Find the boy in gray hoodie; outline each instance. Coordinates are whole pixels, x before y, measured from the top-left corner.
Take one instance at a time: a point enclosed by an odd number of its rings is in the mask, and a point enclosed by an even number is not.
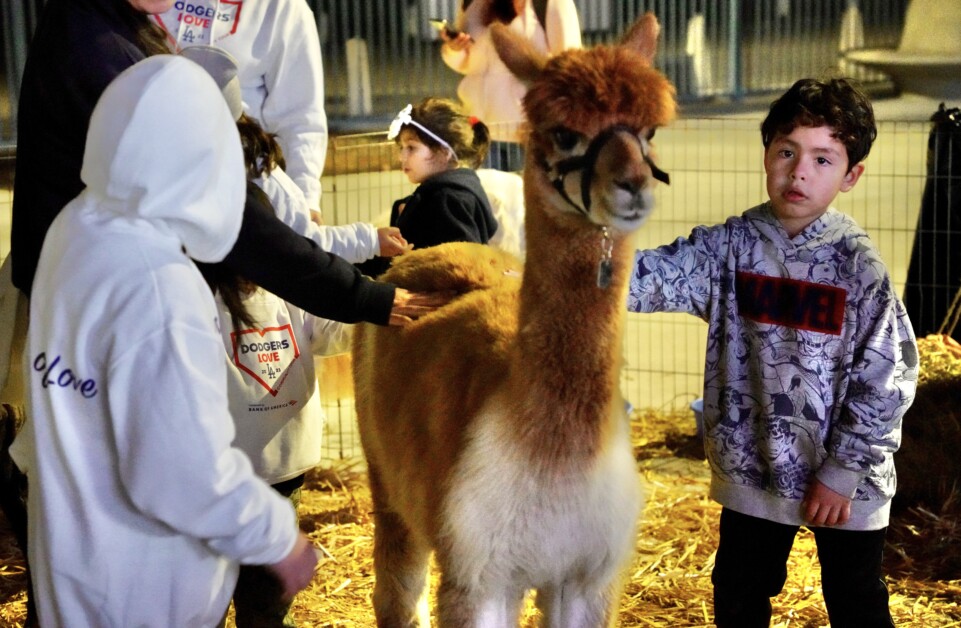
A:
[[[881,570],[881,558],[895,483],[893,455],[900,443],[902,417],[914,399],[918,369],[917,347],[911,325],[874,244],[853,220],[830,206],[837,194],[852,189],[864,170],[863,162],[877,133],[869,100],[848,81],[802,79],[775,101],[761,127],[769,200],[720,225],[701,227],[670,245],[638,252],[629,291],[628,309],[637,312],[688,312],[709,324],[704,381],[705,446],[712,473],[710,496],[722,505],[720,540],[712,576],[716,625],[743,628],[769,626],[772,598],[786,581],[786,562],[800,525],[809,526],[816,538],[826,605],[833,628],[893,626]]]

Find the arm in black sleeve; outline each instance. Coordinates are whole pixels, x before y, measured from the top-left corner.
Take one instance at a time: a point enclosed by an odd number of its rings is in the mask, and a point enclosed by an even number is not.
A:
[[[377,278],[384,274],[391,266],[391,258],[378,256],[362,262],[354,264],[363,274],[373,278]]]
[[[383,325],[388,323],[394,299],[395,285],[371,281],[346,260],[322,250],[311,240],[299,235],[276,217],[269,201],[261,190],[249,183],[242,225],[237,242],[222,262],[235,272],[281,298],[314,315],[347,323],[365,321]]]
[[[50,2],[45,7],[34,35],[22,80],[19,100],[18,137],[12,214],[11,255],[14,284],[29,296],[43,242],[48,228],[62,208],[85,188],[80,175],[89,120],[93,109],[107,85],[120,73],[143,58],[144,54],[131,40],[134,33],[108,21],[117,10],[111,6],[94,9],[71,2]]]

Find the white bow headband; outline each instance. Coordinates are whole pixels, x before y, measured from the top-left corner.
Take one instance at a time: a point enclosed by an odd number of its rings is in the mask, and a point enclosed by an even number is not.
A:
[[[397,137],[405,125],[412,125],[416,127],[450,151],[456,160],[458,159],[456,153],[449,143],[427,128],[411,118],[412,105],[408,104],[404,109],[400,111],[390,125],[387,134],[387,139],[392,140]]]

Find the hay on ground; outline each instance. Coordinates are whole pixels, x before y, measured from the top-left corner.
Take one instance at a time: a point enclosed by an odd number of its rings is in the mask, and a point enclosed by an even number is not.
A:
[[[632,425],[640,475],[648,493],[637,541],[637,554],[627,574],[618,622],[620,626],[668,627],[711,626],[712,618],[710,575],[717,541],[719,506],[706,498],[709,474],[700,445],[695,439],[693,419],[690,412],[635,412]],[[371,595],[373,585],[371,504],[362,462],[356,460],[311,472],[301,498],[301,528],[327,553],[311,586],[297,596],[293,613],[301,627],[367,628],[373,625]],[[911,510],[892,522],[886,559],[891,595],[891,610],[897,625],[906,627],[961,626],[961,565],[956,557],[961,555],[961,507],[957,498],[938,510]],[[820,591],[820,580],[813,535],[802,529],[790,556],[789,577],[782,594],[774,599],[774,628],[813,628],[829,624]],[[23,562],[11,535],[0,529],[0,626],[21,626],[25,612]],[[528,600],[523,628],[536,626],[536,613]],[[432,574],[431,585],[436,588],[436,574]]]

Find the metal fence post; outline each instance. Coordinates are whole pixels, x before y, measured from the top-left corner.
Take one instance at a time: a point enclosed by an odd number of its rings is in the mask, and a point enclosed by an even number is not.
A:
[[[729,44],[728,53],[728,65],[730,74],[729,87],[729,93],[732,99],[740,100],[744,93],[744,88],[741,73],[741,38],[742,34],[741,23],[741,5],[740,0],[729,0],[728,29]]]
[[[29,43],[38,21],[38,17],[45,0],[17,0],[6,3],[0,13],[3,44],[6,63],[4,69],[10,118],[7,126],[0,117],[0,152],[13,151],[16,143],[17,109],[21,81],[28,52]]]

